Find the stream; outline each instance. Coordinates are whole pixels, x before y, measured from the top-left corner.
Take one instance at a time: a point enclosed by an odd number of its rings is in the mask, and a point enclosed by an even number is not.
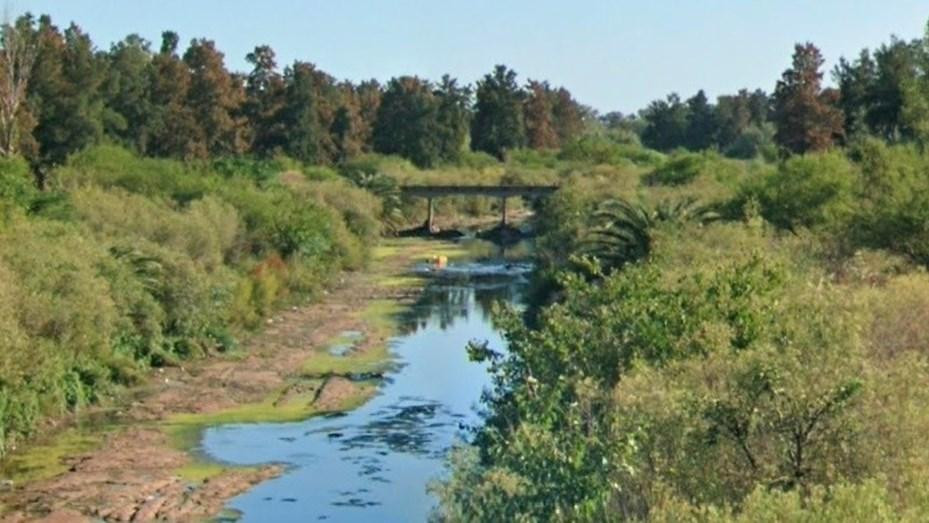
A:
[[[415,269],[433,274],[420,300],[399,317],[398,334],[389,341],[397,365],[384,379],[377,396],[355,410],[332,416],[318,417],[295,423],[242,424],[213,427],[204,433],[201,450],[219,462],[244,465],[278,462],[288,465],[284,475],[263,483],[230,501],[227,508],[234,520],[245,521],[352,521],[405,522],[426,521],[436,502],[426,489],[430,482],[445,475],[445,458],[450,447],[468,435],[464,427],[479,422],[476,411],[482,391],[491,384],[485,365],[469,361],[465,348],[469,340],[487,340],[496,351],[505,349],[503,340],[490,321],[491,304],[499,300],[520,306],[530,265],[500,260],[451,264],[443,271],[429,271],[423,264]]]

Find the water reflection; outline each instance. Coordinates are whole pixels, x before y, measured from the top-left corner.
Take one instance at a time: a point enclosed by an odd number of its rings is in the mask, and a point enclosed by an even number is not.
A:
[[[514,303],[519,300],[523,286],[511,284],[515,276],[511,276],[504,280],[499,277],[472,280],[468,283],[446,283],[423,296],[418,304],[412,307],[399,318],[399,329],[402,334],[410,334],[422,329],[430,327],[430,321],[437,321],[439,329],[445,329],[460,318],[468,318],[470,314],[480,314],[480,320],[490,323],[493,303],[500,302]]]
[[[461,427],[476,422],[474,408],[484,387],[490,384],[484,366],[469,361],[464,348],[469,339],[486,340],[497,350],[503,350],[503,342],[490,323],[490,308],[498,299],[518,304],[524,289],[526,267],[508,262],[486,262],[452,267],[436,277],[419,302],[401,316],[401,334],[390,342],[400,364],[384,383],[380,395],[358,409],[344,415],[316,418],[302,423],[235,425],[213,428],[204,435],[204,450],[218,459],[239,464],[281,462],[290,465],[288,473],[233,500],[230,505],[248,521],[425,521],[435,501],[425,492],[426,483],[443,472],[444,455],[453,442],[465,434]]]

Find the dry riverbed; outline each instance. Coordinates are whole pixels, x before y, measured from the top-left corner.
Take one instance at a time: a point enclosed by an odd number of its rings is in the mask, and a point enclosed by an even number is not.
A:
[[[464,256],[464,250],[452,244],[420,240],[396,240],[378,246],[369,271],[347,274],[319,302],[280,311],[235,354],[192,362],[154,372],[146,384],[130,391],[121,405],[97,408],[49,430],[49,434],[13,454],[2,467],[5,491],[0,495],[1,521],[95,521],[204,520],[218,515],[228,499],[282,472],[282,465],[242,468],[210,462],[195,452],[204,427],[226,423],[297,420],[356,407],[377,392],[377,380],[358,380],[358,374],[376,376],[391,363],[386,343],[392,332],[392,316],[417,297],[423,280],[406,275],[412,263],[436,254]],[[346,332],[351,336],[349,352],[335,356],[329,349],[345,343]]]

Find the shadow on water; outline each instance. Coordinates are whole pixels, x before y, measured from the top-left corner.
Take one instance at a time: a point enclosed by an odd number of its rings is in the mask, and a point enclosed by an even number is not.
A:
[[[450,446],[467,435],[463,427],[479,421],[474,411],[482,391],[491,382],[484,365],[469,361],[464,347],[471,340],[486,340],[495,350],[505,350],[504,342],[492,326],[490,311],[497,300],[519,305],[530,267],[516,260],[501,259],[492,254],[479,261],[453,264],[443,271],[428,270],[433,277],[419,301],[401,314],[399,334],[389,342],[399,364],[396,370],[386,376],[379,395],[355,411],[293,423],[230,425],[213,428],[204,433],[203,450],[218,460],[238,464],[277,462],[290,465],[286,474],[233,499],[229,507],[247,521],[425,521],[436,501],[426,492],[426,484],[444,473],[444,457]],[[413,269],[418,272],[428,271],[424,264]]]

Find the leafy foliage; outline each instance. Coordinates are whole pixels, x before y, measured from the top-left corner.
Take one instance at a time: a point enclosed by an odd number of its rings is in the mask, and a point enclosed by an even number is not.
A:
[[[119,387],[135,382],[147,368],[232,349],[237,335],[261,323],[278,305],[312,296],[337,270],[362,268],[367,258],[367,248],[379,233],[377,197],[343,182],[296,183],[279,171],[269,176],[267,162],[230,161],[197,167],[170,160],[143,159],[115,146],[87,149],[50,174],[49,183],[62,190],[57,205],[70,212],[52,212],[47,196],[35,190],[24,163],[4,159],[0,179],[2,207],[15,210],[0,229],[0,344],[0,453],[33,433],[42,417],[81,408],[118,392]]]
[[[829,91],[824,92],[821,86],[822,74],[820,70],[824,62],[819,49],[810,43],[803,45],[798,44],[795,49],[792,67],[785,71],[775,90],[774,97],[774,120],[778,130],[775,137],[780,145],[796,153],[821,151],[830,147],[836,138],[843,135],[843,115],[834,105],[835,92]]]
[[[668,201],[661,202],[652,209],[622,200],[608,200],[601,203],[594,215],[594,220],[598,225],[591,230],[587,253],[594,257],[604,269],[612,269],[647,258],[652,249],[652,229],[664,223],[681,224],[688,221],[704,224],[719,218],[716,213],[698,205],[695,199],[687,198],[676,202]]]
[[[506,151],[524,146],[526,142],[522,104],[525,96],[516,82],[516,72],[501,65],[497,65],[492,74],[488,74],[477,84],[476,95],[475,113],[471,128],[471,143],[475,150],[486,152],[499,158],[503,158]]]

